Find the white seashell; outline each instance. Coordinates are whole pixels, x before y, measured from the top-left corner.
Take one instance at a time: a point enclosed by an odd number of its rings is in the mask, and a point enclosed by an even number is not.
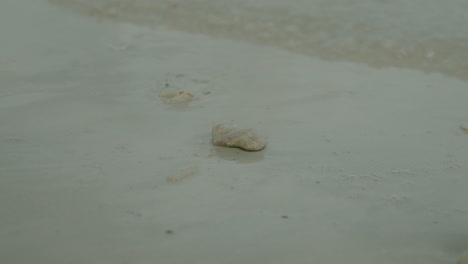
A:
[[[192,167],[188,168],[182,169],[168,176],[167,179],[168,182],[175,183],[183,180],[191,176],[197,172],[198,168],[199,167]]]
[[[265,138],[252,129],[237,129],[234,125],[221,124],[213,127],[212,130],[212,141],[213,145],[220,146],[231,147],[235,147],[250,151],[258,151],[264,149],[266,145],[266,141]]]

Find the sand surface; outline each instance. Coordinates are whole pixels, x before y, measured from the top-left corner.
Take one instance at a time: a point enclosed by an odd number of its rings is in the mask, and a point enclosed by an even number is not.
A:
[[[389,32],[397,48],[409,48],[399,61],[391,51],[372,47],[372,30],[362,41],[363,53],[352,53],[358,45],[354,42],[340,53],[336,42],[321,50],[313,46],[283,46],[282,37],[266,40],[232,26],[252,24],[257,33],[274,31],[275,26],[261,30],[261,21],[276,21],[277,13],[266,11],[285,12],[282,1],[259,1],[246,7],[237,1],[230,2],[248,22],[225,19],[224,27],[209,26],[201,17],[218,21],[226,7],[213,1],[193,1],[191,6],[181,8],[179,19],[150,5],[144,14],[144,0],[132,1],[140,9],[111,0],[107,9],[94,6],[106,1],[69,1],[5,0],[0,3],[0,257],[1,263],[74,264],[137,263],[179,264],[260,263],[283,264],[321,263],[398,264],[455,263],[468,246],[468,135],[459,126],[468,122],[468,83],[461,77],[468,71],[462,59],[468,49],[464,27],[448,27],[464,21],[468,6],[462,1],[446,1],[457,12],[438,27],[425,25],[434,30],[433,36],[451,43],[433,43],[422,25],[434,18],[425,13],[414,20],[414,32],[421,32],[419,45],[410,41],[411,29]],[[233,122],[244,128],[254,128],[268,136],[268,146],[261,152],[252,152],[216,147],[210,143],[211,126],[225,122]],[[187,103],[169,105],[158,95],[171,89],[187,91],[198,98]],[[304,19],[303,9],[316,10],[305,1],[295,1],[288,12]],[[337,5],[324,8],[331,12],[356,9]],[[390,5],[388,10],[400,10],[388,1],[362,0],[354,3],[380,2]],[[154,1],[177,9],[182,1]],[[431,0],[424,8],[438,11],[436,1]],[[418,51],[410,52],[412,44],[425,50],[419,58]],[[383,23],[368,28],[384,29],[393,23]],[[185,177],[172,181],[167,178],[179,174]],[[291,20],[291,28],[303,22]],[[297,36],[296,44],[307,38]]]

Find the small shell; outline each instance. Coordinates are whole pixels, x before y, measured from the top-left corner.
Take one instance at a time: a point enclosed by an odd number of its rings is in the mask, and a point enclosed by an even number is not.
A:
[[[194,95],[188,92],[182,91],[178,91],[180,92],[168,92],[162,93],[158,96],[165,98],[169,98],[165,100],[165,103],[172,104],[187,102],[197,99]]]
[[[258,151],[264,149],[266,145],[266,141],[263,136],[259,135],[255,130],[251,129],[238,129],[234,126],[230,125],[222,124],[213,127],[212,132],[212,141],[213,145],[220,146],[231,147],[235,147],[250,151]]]

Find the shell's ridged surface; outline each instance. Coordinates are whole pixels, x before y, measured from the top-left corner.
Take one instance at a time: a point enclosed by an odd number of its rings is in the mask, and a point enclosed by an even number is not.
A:
[[[225,124],[219,124],[221,125],[217,125],[212,128],[212,132],[213,142],[216,140],[218,140],[222,137],[226,135],[230,132],[234,130],[237,130],[237,127],[233,125]]]
[[[266,145],[266,141],[264,137],[258,134],[255,130],[251,129],[237,129],[234,125],[221,124],[213,127],[212,132],[212,143],[217,146],[235,147],[250,151],[258,151],[264,149]]]

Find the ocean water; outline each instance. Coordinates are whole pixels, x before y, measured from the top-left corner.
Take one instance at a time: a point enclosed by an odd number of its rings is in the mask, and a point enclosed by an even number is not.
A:
[[[396,1],[384,0],[349,0],[281,1],[277,0],[267,1],[213,1],[199,0],[185,1],[163,0],[156,1],[146,0],[127,1],[123,0],[100,0],[96,1],[78,0],[49,0],[51,2],[70,7],[77,11],[99,18],[116,20],[149,26],[158,26],[163,25],[174,29],[226,38],[279,47],[299,53],[331,60],[343,60],[357,62],[379,67],[403,67],[431,72],[441,72],[458,78],[467,79],[468,73],[468,23],[468,3],[463,0],[450,0],[442,2],[435,0]]]

